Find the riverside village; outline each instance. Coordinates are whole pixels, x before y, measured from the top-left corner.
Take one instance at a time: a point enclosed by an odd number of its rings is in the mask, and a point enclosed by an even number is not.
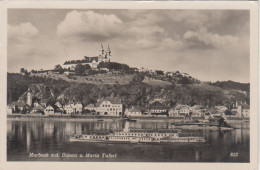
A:
[[[252,87],[256,86],[250,75],[250,60],[255,57],[250,52],[250,10],[195,10],[171,8],[163,9],[141,7],[137,9],[103,9],[99,8],[65,9],[8,9],[7,77],[5,115],[7,119],[6,132],[6,162],[97,162],[151,163],[155,162],[166,163],[170,166],[172,162],[181,163],[252,163],[252,134],[251,130],[256,112]]]
[[[82,102],[82,100],[71,98],[66,101],[61,97],[54,98],[52,93],[52,101],[45,97],[42,89],[47,87],[42,83],[33,83],[26,86],[27,90],[23,92],[17,100],[8,104],[8,110],[7,112],[9,116],[44,117],[48,117],[99,118],[118,118],[151,119],[192,119],[204,119],[224,117],[226,119],[243,119],[247,120],[250,116],[250,111],[249,104],[245,101],[233,97],[232,101],[225,105],[223,104],[213,105],[196,103],[188,104],[183,100],[174,102],[174,104],[163,96],[156,95],[152,98],[146,100],[146,105],[136,105],[132,102],[131,104],[127,104],[118,96],[102,96],[91,102]],[[92,83],[96,84],[101,83],[106,84],[111,84],[113,80],[105,80],[101,75],[111,76],[120,74],[120,72],[129,72],[123,75],[126,77],[132,74],[133,75],[138,75],[144,83],[148,79],[151,84],[155,82],[158,84],[173,82],[177,84],[203,84],[186,73],[174,72],[168,72],[157,70],[154,71],[142,68],[131,68],[126,65],[113,62],[110,62],[111,52],[109,45],[105,51],[101,43],[101,52],[98,56],[90,57],[85,56],[84,59],[65,61],[63,66],[57,64],[53,70],[33,70],[29,72],[26,69],[22,68],[20,74],[21,76],[34,77],[48,77],[54,79],[56,78],[74,82],[87,75],[92,76],[98,75],[101,78],[86,78],[87,82],[92,80]],[[120,84],[120,79],[116,79],[115,84],[121,85],[125,83]]]

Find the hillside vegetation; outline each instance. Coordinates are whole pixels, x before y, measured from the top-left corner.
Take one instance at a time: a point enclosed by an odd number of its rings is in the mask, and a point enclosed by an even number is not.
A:
[[[250,90],[250,84],[248,83],[240,83],[232,81],[218,81],[214,83],[212,83],[210,84],[224,89],[233,89],[249,92]]]
[[[69,82],[82,83],[89,83],[98,85],[107,84],[113,85],[114,84],[127,84],[132,80],[133,76],[132,75],[128,75],[112,74],[107,73],[88,75],[83,76],[81,75],[76,75],[68,76],[64,74],[55,74],[49,73],[51,74],[41,75],[37,75],[37,76],[45,78],[51,78],[57,80],[64,80]]]
[[[100,83],[98,84],[85,82],[83,83],[71,81],[67,81],[60,78],[55,79],[48,77],[43,77],[14,74],[8,73],[8,86],[7,93],[8,103],[18,100],[27,90],[31,84],[40,84],[44,85],[44,91],[37,93],[45,93],[37,95],[45,99],[50,103],[58,100],[62,102],[75,101],[81,102],[85,105],[92,103],[96,103],[97,99],[107,97],[116,97],[120,98],[125,106],[128,107],[135,105],[142,107],[147,107],[152,100],[159,98],[163,99],[168,106],[173,106],[178,103],[192,105],[197,104],[201,104],[205,106],[212,107],[218,105],[225,105],[229,107],[237,100],[246,101],[249,103],[249,93],[241,93],[234,89],[228,89],[219,87],[205,83],[195,84],[177,84],[166,82],[163,86],[147,81],[148,79],[139,75],[132,75],[128,83],[122,83],[106,84]],[[154,81],[152,78],[150,81]]]

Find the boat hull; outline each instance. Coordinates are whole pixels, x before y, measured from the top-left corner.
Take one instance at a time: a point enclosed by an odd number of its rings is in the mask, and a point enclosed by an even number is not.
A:
[[[131,140],[123,141],[117,140],[119,141],[107,140],[92,140],[79,138],[75,138],[71,137],[70,140],[70,142],[79,142],[96,143],[120,143],[137,144],[165,144],[182,143],[203,143],[207,141],[203,138],[198,138],[197,140],[183,139],[179,139],[163,141],[158,140],[150,141]]]

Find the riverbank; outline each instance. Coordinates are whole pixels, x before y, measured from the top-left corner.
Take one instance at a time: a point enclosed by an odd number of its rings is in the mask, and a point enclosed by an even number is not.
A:
[[[121,117],[104,116],[96,115],[80,115],[74,116],[76,115],[71,116],[65,115],[54,116],[50,116],[31,114],[30,115],[26,114],[25,115],[21,114],[13,114],[11,115],[7,115],[7,119],[10,120],[40,120],[45,119],[56,120],[60,120],[69,121],[67,120],[76,121],[106,121],[125,120],[125,118]],[[178,122],[183,121],[184,118],[182,117],[158,117],[152,116],[154,117],[148,116],[144,117],[132,117],[131,116],[130,121],[156,121],[169,122],[167,121],[174,122]],[[227,121],[249,121],[249,118],[228,118]],[[205,118],[201,117],[197,117],[192,119],[196,120],[205,120]]]

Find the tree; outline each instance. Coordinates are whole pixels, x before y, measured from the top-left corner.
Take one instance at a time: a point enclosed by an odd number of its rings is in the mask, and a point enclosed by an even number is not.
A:
[[[21,68],[20,71],[20,73],[25,73],[25,69],[23,68]]]
[[[55,64],[54,70],[58,70],[63,69],[60,64],[56,65]]]
[[[54,70],[59,71],[59,75],[60,74],[64,73],[64,70],[61,65],[57,64],[59,65],[55,65]]]
[[[221,127],[224,123],[225,121],[223,117],[220,117],[219,121],[218,119],[219,127]]]
[[[90,65],[86,64],[85,67],[86,70],[90,70],[91,69]]]
[[[27,75],[29,74],[27,70],[23,68],[20,69],[20,74]]]
[[[145,76],[141,74],[135,74],[132,79],[132,82],[142,82],[144,80]]]
[[[183,77],[177,82],[184,85],[191,84],[192,84],[191,80],[190,79],[186,77]]]
[[[75,68],[75,74],[78,75],[85,75],[86,67],[85,66],[81,64],[77,64]]]
[[[157,70],[154,72],[158,75],[164,75],[163,71],[159,70]]]
[[[103,68],[108,68],[108,64],[104,62],[100,62],[97,67],[98,69]]]
[[[228,110],[225,110],[224,114],[225,112],[225,115],[232,115],[232,113],[230,109],[226,109]]]
[[[56,103],[56,99],[52,97],[50,97],[47,99],[47,103],[45,104],[50,105],[54,105]]]

